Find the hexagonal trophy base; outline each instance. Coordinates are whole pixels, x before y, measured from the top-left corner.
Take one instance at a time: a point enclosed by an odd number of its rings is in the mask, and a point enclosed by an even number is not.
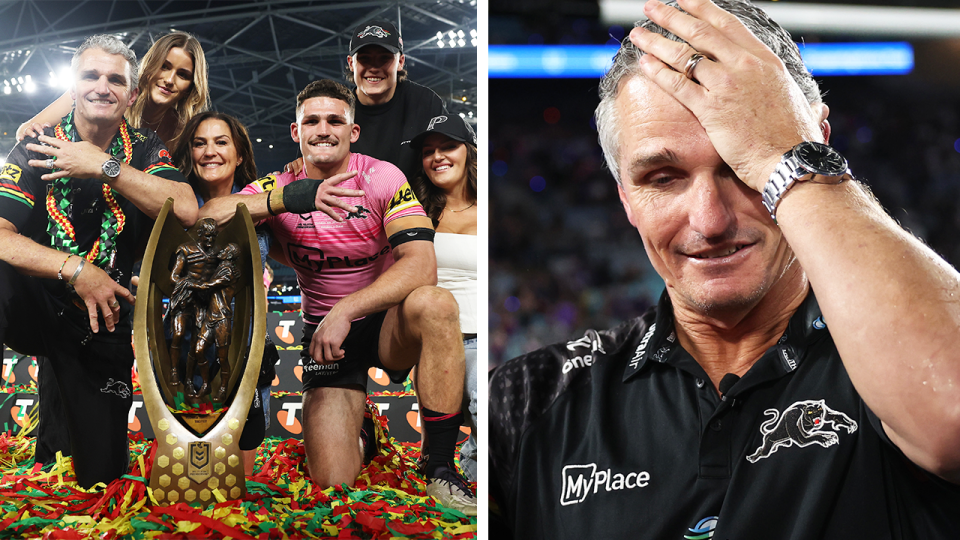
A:
[[[192,502],[199,501],[206,503],[227,499],[240,499],[246,495],[243,459],[238,443],[242,426],[235,417],[218,424],[200,440],[178,423],[172,412],[169,418],[161,418],[156,424],[157,447],[150,482],[154,497],[160,503]]]

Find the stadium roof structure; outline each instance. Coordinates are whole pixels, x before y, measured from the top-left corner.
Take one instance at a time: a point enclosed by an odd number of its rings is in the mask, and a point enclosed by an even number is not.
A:
[[[477,0],[361,0],[357,1],[279,0],[221,1],[213,0],[49,0],[42,2],[27,0],[0,0],[0,149],[5,155],[14,144],[14,129],[66,90],[69,79],[68,64],[75,48],[88,36],[100,33],[116,34],[142,57],[156,38],[174,29],[192,33],[201,41],[208,63],[212,102],[214,109],[236,115],[249,129],[259,156],[259,145],[290,141],[289,128],[296,94],[311,80],[327,78],[343,81],[350,34],[357,25],[372,18],[384,18],[395,22],[403,35],[407,69],[412,80],[431,88],[446,100],[448,109],[475,122],[477,91],[477,49],[476,44]]]

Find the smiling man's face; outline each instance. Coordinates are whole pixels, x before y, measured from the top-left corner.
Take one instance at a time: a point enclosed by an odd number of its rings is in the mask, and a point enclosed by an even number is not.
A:
[[[623,81],[615,103],[619,125],[620,198],[630,221],[639,231],[652,264],[664,280],[674,303],[706,314],[748,308],[757,304],[775,285],[795,259],[780,231],[762,205],[760,194],[742,183],[717,153],[703,128],[692,113],[658,87],[640,75]]]
[[[350,152],[350,144],[357,141],[361,128],[353,123],[349,113],[349,106],[344,100],[328,97],[314,97],[304,101],[298,114],[298,121],[290,126],[293,140],[299,144],[306,163],[323,170],[333,170],[346,166]]]
[[[136,92],[130,88],[131,75],[129,64],[123,56],[109,53],[101,49],[92,48],[84,51],[80,56],[71,96],[76,101],[76,114],[88,122],[101,125],[118,124],[127,108],[132,105],[136,98]]]

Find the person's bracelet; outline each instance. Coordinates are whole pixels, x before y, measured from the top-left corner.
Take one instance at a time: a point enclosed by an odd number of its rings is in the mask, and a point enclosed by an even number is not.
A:
[[[72,254],[68,254],[64,261],[62,263],[59,269],[57,274],[58,280],[63,281],[64,279],[62,273],[64,267],[67,261],[73,256]]]
[[[277,214],[272,208],[270,200],[272,196],[273,190],[272,190],[267,193],[266,204],[268,212],[271,216],[276,216]]]
[[[86,260],[81,256],[80,262],[72,276],[68,282],[68,285],[73,286],[76,282],[86,262]]]

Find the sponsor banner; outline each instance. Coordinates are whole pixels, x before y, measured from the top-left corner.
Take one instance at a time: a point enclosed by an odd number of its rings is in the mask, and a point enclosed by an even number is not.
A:
[[[37,365],[36,358],[32,356],[19,355],[8,349],[4,349],[2,368],[0,371],[0,378],[2,378],[4,386],[19,385],[28,385],[32,382],[36,383],[37,371]]]
[[[268,312],[266,315],[266,322],[268,334],[278,348],[293,347],[299,346],[303,331],[303,322],[298,312]]]
[[[564,506],[582,503],[589,496],[595,496],[599,494],[624,490],[640,489],[648,486],[651,480],[651,475],[646,471],[618,471],[608,468],[599,467],[596,463],[563,466],[561,473],[561,482],[562,490],[559,503]]]
[[[419,417],[416,398],[412,396],[371,396],[372,401],[378,406],[382,415],[387,417],[390,435],[401,442],[420,442]],[[290,395],[281,397],[273,397],[270,404],[271,418],[271,424],[267,431],[267,436],[302,439],[303,435],[303,414],[301,397],[296,395]],[[460,438],[465,440],[466,434],[462,433]]]

